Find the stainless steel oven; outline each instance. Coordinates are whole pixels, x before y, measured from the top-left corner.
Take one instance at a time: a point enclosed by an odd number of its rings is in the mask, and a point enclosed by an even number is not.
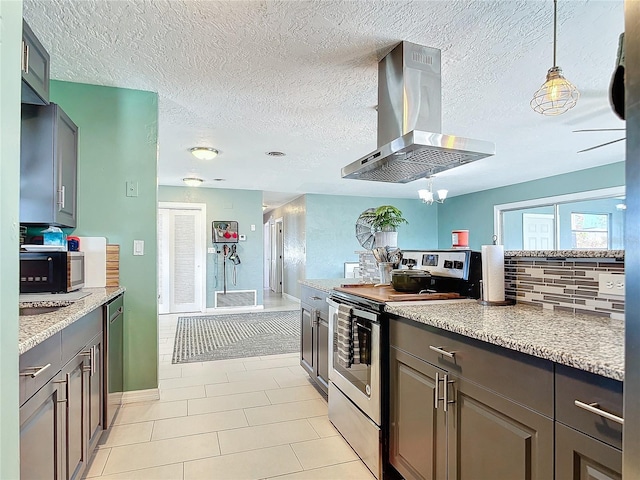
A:
[[[382,478],[382,448],[381,435],[382,413],[381,348],[381,327],[380,320],[383,312],[370,311],[351,305],[343,299],[329,298],[329,349],[330,353],[329,372],[329,419],[352,447],[371,471],[378,479]]]

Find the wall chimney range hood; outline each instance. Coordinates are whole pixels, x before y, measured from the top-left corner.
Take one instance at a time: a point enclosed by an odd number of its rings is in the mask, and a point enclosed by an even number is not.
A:
[[[441,134],[441,50],[402,41],[378,63],[378,149],[341,169],[343,178],[398,183],[406,183],[433,175],[495,154],[495,145],[491,142]]]

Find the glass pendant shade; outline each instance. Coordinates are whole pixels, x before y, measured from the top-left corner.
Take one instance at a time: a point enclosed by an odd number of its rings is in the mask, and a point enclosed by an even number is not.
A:
[[[429,190],[425,189],[422,189],[418,190],[419,197],[422,201],[424,203],[432,204],[434,200],[433,193]]]
[[[534,111],[541,114],[550,116],[557,115],[564,113],[575,106],[578,100],[580,95],[578,90],[572,83],[564,78],[560,67],[555,66],[549,69],[546,82],[541,87],[535,94],[530,104]]]
[[[439,189],[441,190],[437,190],[438,199],[440,202],[444,202],[448,194],[448,190],[444,189]]]

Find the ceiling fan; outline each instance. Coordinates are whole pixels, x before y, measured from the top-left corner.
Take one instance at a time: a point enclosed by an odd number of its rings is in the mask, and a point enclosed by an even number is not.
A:
[[[581,153],[589,151],[605,146],[622,141],[626,139],[626,136],[621,138],[607,142],[591,147],[579,151],[576,153]],[[601,129],[586,129],[574,130],[573,133],[587,132],[610,131],[625,131],[625,128],[605,128]]]

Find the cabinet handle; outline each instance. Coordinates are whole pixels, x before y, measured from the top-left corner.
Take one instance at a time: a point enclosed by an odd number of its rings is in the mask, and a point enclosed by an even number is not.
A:
[[[24,70],[25,74],[29,74],[29,55],[30,49],[28,44],[24,43]]]
[[[440,381],[439,376],[439,372],[436,372],[435,377],[434,399],[434,408],[436,409],[438,408],[438,404],[440,400],[439,395],[439,383]]]
[[[46,365],[38,367],[33,367],[29,368],[33,371],[20,373],[20,376],[30,376],[31,378],[35,378],[51,366],[50,362]]]
[[[60,189],[58,191],[59,196],[58,201],[59,211],[63,210],[65,207],[65,187],[63,184]]]
[[[605,411],[599,408],[599,403],[592,403],[588,404],[577,400],[574,401],[575,406],[610,420],[624,426],[624,419],[611,413]]]
[[[444,411],[447,412],[448,410],[448,405],[451,404],[455,403],[455,400],[449,400],[448,395],[448,386],[454,383],[454,381],[449,380],[448,374],[444,374],[444,390],[443,399]]]
[[[68,391],[69,385],[70,375],[68,372],[65,376],[65,380],[57,381],[53,382],[56,383],[65,383],[65,396],[66,398],[62,400],[57,400],[57,403],[68,403],[69,392]]]
[[[316,301],[321,300],[322,300],[322,298],[317,296],[310,296],[309,298],[312,300]]]
[[[25,67],[25,56],[26,44],[24,40],[22,42],[21,61],[21,72],[23,73],[27,73]]]
[[[95,345],[91,347],[91,355],[90,359],[91,365],[91,376],[94,376],[96,368],[95,366],[96,362],[96,347]]]
[[[440,354],[450,358],[454,358],[456,352],[449,352],[445,350],[441,347],[429,346],[430,349]]]

